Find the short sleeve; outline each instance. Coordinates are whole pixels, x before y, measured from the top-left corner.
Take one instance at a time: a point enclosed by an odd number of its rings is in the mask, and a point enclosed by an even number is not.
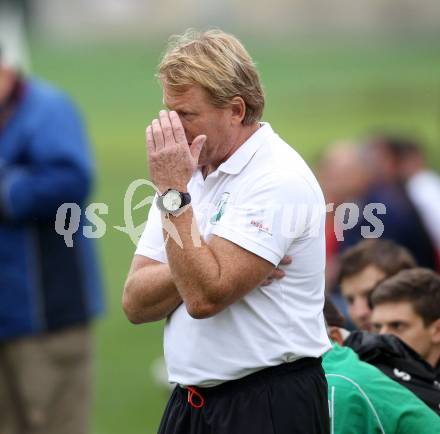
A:
[[[159,209],[155,206],[155,202],[154,200],[149,212],[147,222],[136,249],[135,254],[144,256],[163,263],[167,263],[167,260],[165,246],[163,235],[161,218]]]
[[[223,203],[221,212],[214,221],[211,233],[228,240],[276,265],[281,261],[294,241],[313,235],[323,236],[323,223],[325,216],[325,205],[322,196],[303,178],[287,173],[279,173],[262,176],[257,180],[246,183],[231,203]]]

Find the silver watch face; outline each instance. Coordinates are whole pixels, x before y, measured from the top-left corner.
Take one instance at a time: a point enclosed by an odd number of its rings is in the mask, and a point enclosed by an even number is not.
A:
[[[175,190],[170,190],[163,196],[162,200],[163,206],[168,212],[172,212],[176,211],[181,207],[182,201],[181,196],[179,192]]]

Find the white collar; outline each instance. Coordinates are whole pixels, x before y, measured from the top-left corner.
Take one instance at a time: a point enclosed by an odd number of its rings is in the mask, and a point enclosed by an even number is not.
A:
[[[269,135],[274,133],[269,123],[261,122],[260,124],[260,128],[251,135],[228,159],[219,166],[215,172],[220,171],[229,174],[238,174],[247,164],[260,147],[265,142],[265,138]]]

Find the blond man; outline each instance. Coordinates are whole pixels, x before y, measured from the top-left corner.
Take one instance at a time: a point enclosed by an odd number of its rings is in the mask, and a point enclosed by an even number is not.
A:
[[[324,199],[318,183],[302,158],[273,131],[269,124],[260,122],[264,106],[264,97],[258,74],[251,57],[236,38],[217,29],[201,33],[190,31],[172,40],[159,66],[159,75],[165,107],[146,129],[150,176],[158,190],[156,204],[152,206],[124,288],[123,307],[130,321],[137,324],[166,319],[164,346],[169,381],[176,384],[159,428],[159,434],[237,434],[247,432],[262,434],[329,433],[326,380],[321,366],[321,355],[330,348],[323,317],[324,289]],[[294,262],[282,260],[286,256],[294,256]],[[282,272],[284,279],[270,279]]]

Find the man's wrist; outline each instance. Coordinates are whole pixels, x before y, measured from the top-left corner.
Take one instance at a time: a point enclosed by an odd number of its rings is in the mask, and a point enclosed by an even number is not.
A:
[[[163,212],[167,214],[172,214],[176,215],[180,213],[187,205],[191,203],[191,195],[187,192],[183,192],[179,190],[175,189],[168,189],[162,194],[157,197],[156,202],[157,207]]]
[[[182,193],[188,193],[188,189],[187,186],[165,186],[167,187],[160,186],[162,187],[158,187],[158,192],[159,196],[163,195],[165,193],[170,190],[174,190],[178,191]]]

